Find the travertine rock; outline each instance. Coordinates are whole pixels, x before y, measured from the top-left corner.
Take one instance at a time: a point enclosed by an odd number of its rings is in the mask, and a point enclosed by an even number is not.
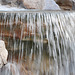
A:
[[[10,5],[12,7],[21,7],[27,9],[43,9],[46,10],[44,9],[49,10],[60,10],[60,8],[66,10],[68,10],[75,9],[75,0],[0,0],[0,4],[6,5]],[[60,7],[59,8],[59,6],[60,6]]]
[[[23,7],[29,9],[42,9],[55,10],[60,10],[60,8],[56,3],[54,0],[1,0],[2,3],[1,4],[5,5],[3,4],[7,5],[7,4],[11,6],[17,6],[15,7],[19,6],[17,7]]]
[[[2,68],[3,64],[1,56],[0,57],[0,68]]]
[[[43,9],[48,10],[60,10],[60,8],[56,3],[54,0],[45,0],[44,2]]]
[[[75,0],[55,0],[56,2],[62,9],[67,10],[75,10]]]
[[[71,6],[72,6],[72,1],[74,0],[56,0],[56,2],[60,5]]]
[[[23,0],[23,3],[26,8],[33,8],[38,9],[42,9],[55,10],[60,10],[60,8],[56,3],[54,0]]]
[[[5,64],[7,63],[8,51],[6,50],[4,41],[0,40],[0,68]]]
[[[23,0],[23,3],[26,8],[29,8],[32,9],[30,8],[35,9],[42,9],[42,3],[44,3],[40,1],[42,0]]]
[[[72,1],[72,9],[75,10],[75,1]]]

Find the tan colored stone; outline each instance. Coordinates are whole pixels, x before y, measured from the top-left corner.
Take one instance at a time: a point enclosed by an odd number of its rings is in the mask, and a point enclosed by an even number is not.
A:
[[[1,56],[0,57],[0,68],[2,68],[3,64]]]
[[[40,0],[23,0],[23,3],[26,8],[35,9],[42,9],[42,3],[44,3]]]
[[[23,0],[23,3],[26,8],[35,9],[42,9],[47,10],[45,9],[50,10],[60,10],[60,8],[56,3],[54,0]]]
[[[44,2],[43,9],[46,10],[61,10],[58,4],[55,4],[57,3],[53,0],[44,0]]]
[[[6,50],[4,41],[0,40],[0,68],[4,65],[2,64],[6,64],[7,63],[8,51]]]
[[[11,0],[13,1],[9,0],[1,0],[1,4],[6,5],[10,5],[12,8],[12,6],[15,7],[23,7],[27,9],[41,9],[54,10],[59,10],[60,8],[56,3],[54,0]]]

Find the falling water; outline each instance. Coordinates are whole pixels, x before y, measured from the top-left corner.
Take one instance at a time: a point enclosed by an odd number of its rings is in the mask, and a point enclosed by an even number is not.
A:
[[[31,12],[27,11],[29,12],[1,12],[0,15],[0,39],[4,40],[6,44],[6,46],[9,52],[8,61],[8,62],[0,71],[1,71],[0,74],[3,75],[75,75],[75,35],[74,37],[75,31],[75,12],[71,11],[73,12],[66,11],[64,12],[56,11],[58,12],[53,11],[47,12]]]

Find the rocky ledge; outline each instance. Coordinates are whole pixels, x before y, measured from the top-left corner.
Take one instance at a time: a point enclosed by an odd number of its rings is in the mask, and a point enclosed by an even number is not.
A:
[[[11,1],[11,0],[0,0],[0,4],[5,6],[5,5],[9,5],[10,7],[15,7],[15,8],[18,7],[18,8],[24,8],[24,9],[43,9],[43,10],[60,10],[61,9],[61,10],[75,10],[75,1],[74,0],[13,0]],[[8,6],[6,6],[7,8]],[[0,6],[0,7],[2,7]],[[1,8],[0,9],[1,9]]]
[[[7,0],[1,0],[1,3],[0,1],[1,5],[4,5],[2,6],[9,5],[10,7],[16,7],[14,8],[18,7],[19,8],[20,7],[26,9],[36,9],[49,10],[60,10],[60,8],[58,4],[55,4],[57,3],[53,0],[11,0],[13,1]],[[0,5],[0,9],[2,9],[2,7]],[[9,6],[6,6],[7,7]],[[12,9],[13,8],[11,8],[11,9]],[[6,10],[6,9],[5,8],[5,10]]]

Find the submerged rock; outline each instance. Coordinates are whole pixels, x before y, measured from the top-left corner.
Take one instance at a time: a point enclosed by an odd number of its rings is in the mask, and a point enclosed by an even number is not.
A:
[[[0,40],[0,68],[5,64],[7,63],[8,51],[6,50],[4,41]]]

